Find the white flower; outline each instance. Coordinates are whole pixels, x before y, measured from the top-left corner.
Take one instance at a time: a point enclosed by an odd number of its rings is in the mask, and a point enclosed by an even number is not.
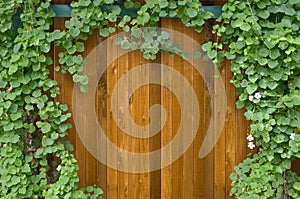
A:
[[[293,133],[290,135],[290,139],[293,140],[295,139],[295,133]]]
[[[61,165],[58,165],[56,169],[58,171],[62,170],[61,169]]]
[[[260,99],[262,96],[260,92],[256,92],[258,93],[255,93],[254,97],[257,99]]]
[[[249,134],[246,139],[251,142],[252,141],[254,140],[254,137],[250,134]]]
[[[254,96],[250,95],[249,98],[250,101],[253,101]]]
[[[250,142],[249,141],[248,146],[251,150],[255,147],[255,144],[252,142]]]

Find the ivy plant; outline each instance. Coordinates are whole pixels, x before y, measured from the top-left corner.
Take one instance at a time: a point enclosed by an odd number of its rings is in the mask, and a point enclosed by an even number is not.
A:
[[[214,26],[213,31],[219,38],[219,42],[207,42],[202,48],[207,51],[207,55],[218,65],[225,57],[231,61],[231,69],[234,75],[231,81],[236,88],[239,97],[236,103],[237,108],[246,108],[245,116],[251,123],[247,138],[249,142],[248,146],[252,149],[258,146],[258,153],[247,158],[235,168],[235,172],[231,176],[232,184],[231,195],[241,199],[252,198],[262,199],[289,198],[300,198],[300,177],[290,169],[292,161],[300,157],[300,137],[299,133],[300,125],[300,39],[299,31],[300,25],[300,4],[298,0],[250,0],[242,1],[230,0],[223,7],[222,16],[217,20],[221,23]]]
[[[61,104],[54,99],[59,93],[57,82],[49,78],[49,72],[47,66],[52,64],[52,59],[45,54],[50,51],[51,43],[64,37],[65,33],[57,30],[51,31],[52,18],[56,15],[49,9],[51,1],[28,1],[14,0],[12,1],[2,1],[0,5],[1,21],[0,29],[1,33],[0,56],[0,152],[1,159],[0,164],[0,197],[4,199],[19,198],[94,198],[102,196],[102,190],[91,186],[84,189],[78,189],[78,181],[76,160],[69,151],[73,147],[66,141],[62,141],[71,125],[64,122],[70,117],[66,105]],[[18,30],[18,36],[14,38],[12,16],[18,8],[22,8],[21,20],[24,26]]]

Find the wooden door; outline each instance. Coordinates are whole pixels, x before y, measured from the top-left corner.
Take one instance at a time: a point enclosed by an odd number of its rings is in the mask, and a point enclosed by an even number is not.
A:
[[[171,56],[167,53],[160,53],[155,61],[144,60],[140,51],[135,51],[119,56],[114,43],[108,42],[106,52],[100,52],[108,57],[113,56],[118,58],[108,66],[98,83],[95,95],[95,110],[98,122],[111,142],[123,150],[138,153],[144,153],[157,150],[169,143],[176,135],[181,119],[181,113],[179,101],[171,91],[160,85],[152,84],[142,86],[131,95],[127,94],[117,95],[117,100],[123,100],[127,97],[129,101],[128,109],[134,122],[141,126],[149,125],[149,108],[154,104],[161,104],[166,110],[167,120],[160,132],[149,138],[138,139],[123,132],[118,126],[112,114],[111,106],[112,94],[116,84],[127,72],[140,65],[150,65],[154,63],[168,65],[186,78],[193,88],[198,100],[200,113],[199,128],[191,146],[175,161],[170,165],[158,170],[144,173],[132,173],[121,171],[108,167],[96,159],[86,148],[76,130],[73,117],[69,121],[74,127],[70,130],[68,138],[74,146],[74,153],[78,161],[80,182],[81,187],[95,185],[103,189],[105,199],[119,199],[124,198],[133,199],[137,198],[142,199],[150,198],[155,199],[161,198],[166,199],[221,199],[229,198],[230,184],[229,176],[232,172],[235,165],[242,161],[249,152],[247,148],[246,137],[249,125],[243,115],[244,110],[237,110],[235,106],[236,96],[234,87],[229,82],[232,76],[229,63],[225,61],[219,69],[221,77],[225,83],[227,103],[226,108],[226,119],[224,127],[216,145],[210,153],[204,158],[199,158],[198,154],[209,126],[211,114],[211,98],[205,81],[192,65],[179,56]],[[159,27],[175,30],[190,37],[201,44],[215,39],[211,33],[212,26],[216,23],[213,19],[207,21],[200,34],[184,26],[179,19],[162,19]],[[69,106],[69,110],[73,113],[76,101],[73,97],[73,87],[72,78],[68,75],[63,75],[53,71],[52,75],[58,82],[61,89],[61,93],[58,99]],[[82,54],[86,57],[99,44],[105,40],[99,36],[96,30],[85,43],[86,51]],[[120,164],[125,164],[131,167],[140,167],[144,165],[132,165],[130,161],[120,154],[117,158]],[[56,18],[54,22],[54,28],[64,29],[64,22],[68,19]],[[53,51],[54,65],[58,65],[58,54],[61,49],[55,47]],[[156,74],[162,79],[169,78],[169,74],[162,70]],[[160,158],[170,158],[173,153],[163,154]],[[183,39],[178,41],[185,45],[190,45]],[[141,75],[145,78],[150,78],[141,71]],[[54,3],[70,3],[67,1],[58,1]],[[221,6],[226,1],[216,1]],[[173,82],[182,87],[183,83]],[[208,0],[205,5],[213,5]],[[136,83],[128,79],[129,84]],[[101,58],[94,61],[101,62]],[[96,141],[94,147],[98,147]],[[184,96],[185,90],[182,90]]]

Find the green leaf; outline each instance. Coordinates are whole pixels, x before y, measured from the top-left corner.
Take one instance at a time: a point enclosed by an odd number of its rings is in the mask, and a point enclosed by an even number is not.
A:
[[[50,51],[50,47],[52,47],[48,44],[44,44],[40,46],[41,51],[45,53],[48,53]]]
[[[259,54],[264,57],[267,57],[269,54],[269,50],[268,49],[263,47],[263,49],[262,47],[259,51]]]
[[[88,89],[88,86],[86,85],[80,85],[80,89],[83,93],[87,93]]]
[[[81,42],[77,42],[76,45],[76,50],[79,52],[84,52],[84,50],[85,48],[83,43]]]
[[[80,32],[81,31],[77,28],[71,28],[69,31],[72,36],[75,37],[79,36]]]
[[[37,184],[38,184],[41,179],[40,175],[34,175],[30,176],[30,179],[32,183]]]
[[[54,141],[55,140],[45,137],[43,137],[42,142],[42,146],[45,146],[43,147],[48,146],[49,146],[53,145]]]
[[[86,7],[90,5],[91,3],[91,1],[89,0],[79,0],[78,3],[79,6],[83,6]]]
[[[244,31],[249,31],[251,28],[251,26],[247,23],[243,23],[240,28]]]
[[[270,58],[274,60],[278,58],[280,55],[280,53],[278,49],[272,49],[270,54]]]
[[[270,15],[269,11],[267,10],[261,10],[258,12],[258,16],[264,19],[267,19]]]
[[[248,84],[247,89],[246,87],[247,93],[251,95],[252,94],[257,90],[258,86],[257,84]]]
[[[43,123],[41,130],[44,134],[45,134],[49,132],[51,128],[51,125],[48,123]]]
[[[208,51],[207,54],[210,59],[214,59],[217,55],[217,51],[215,50],[210,50],[212,51]]]
[[[212,42],[210,41],[202,45],[202,49],[207,52],[208,51],[210,50],[212,46]]]
[[[54,132],[51,134],[51,139],[55,140],[59,137],[58,133]]]
[[[35,90],[32,94],[32,96],[37,98],[41,96],[41,91],[39,90]]]
[[[90,193],[93,192],[94,188],[92,186],[88,186],[87,188],[86,186],[86,191]]]
[[[141,38],[140,37],[142,33],[142,30],[139,28],[134,28],[136,29],[132,29],[131,32],[132,35],[137,38]]]
[[[236,103],[236,107],[239,109],[243,108],[245,106],[245,102],[240,100],[239,99]]]
[[[198,13],[196,9],[194,8],[188,8],[187,11],[187,15],[191,18],[195,17],[195,15],[196,17]]]
[[[160,8],[164,8],[168,7],[169,4],[168,1],[164,0],[160,0],[159,2],[159,6]]]
[[[108,28],[101,28],[100,31],[100,35],[104,37],[105,37],[109,36],[110,32]]]
[[[11,75],[17,72],[18,68],[19,67],[15,64],[11,64],[9,67],[8,75]]]
[[[293,186],[293,188],[297,190],[298,191],[300,191],[300,182],[296,182]]]
[[[276,45],[272,42],[268,40],[264,40],[264,44],[270,49],[274,48],[275,46]]]
[[[121,43],[121,48],[124,49],[129,49],[130,48],[130,44],[128,40],[124,39]]]
[[[9,131],[13,130],[14,126],[14,124],[12,123],[8,123],[10,124],[5,125],[3,128],[4,131],[9,132]]]
[[[22,117],[22,113],[18,112],[16,113],[14,113],[10,115],[11,120],[14,121],[15,121]]]
[[[300,95],[295,95],[294,97],[293,95],[292,102],[295,106],[296,105],[300,105]]]
[[[270,60],[268,61],[268,65],[270,68],[274,68],[278,66],[279,64],[280,63],[276,60]]]

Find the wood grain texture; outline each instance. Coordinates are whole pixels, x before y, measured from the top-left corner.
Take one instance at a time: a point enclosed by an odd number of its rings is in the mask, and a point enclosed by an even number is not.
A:
[[[199,159],[198,154],[209,125],[211,114],[210,106],[212,101],[206,84],[201,76],[192,65],[178,56],[171,56],[166,53],[160,53],[155,61],[151,62],[144,59],[140,51],[133,51],[116,59],[107,69],[99,81],[95,95],[96,111],[99,123],[109,139],[116,145],[124,150],[139,153],[143,153],[156,150],[168,144],[175,136],[181,120],[181,112],[178,99],[169,89],[156,85],[149,85],[139,88],[131,97],[127,91],[117,96],[119,101],[126,97],[130,99],[129,111],[136,124],[143,126],[149,124],[149,108],[154,104],[161,104],[166,110],[168,120],[159,133],[152,137],[145,139],[138,139],[127,134],[120,129],[112,115],[111,104],[111,94],[116,84],[123,75],[130,70],[142,64],[160,63],[171,67],[185,77],[192,86],[197,96],[201,116],[198,130],[193,143],[184,154],[172,164],[157,171],[139,174],[126,173],[108,167],[96,160],[85,148],[76,132],[73,120],[69,120],[74,128],[70,130],[68,138],[75,147],[74,153],[78,161],[79,169],[78,174],[80,178],[80,187],[96,185],[104,190],[104,199],[149,199],[230,199],[229,193],[231,186],[229,176],[233,171],[234,166],[243,160],[248,152],[246,138],[249,124],[243,116],[243,110],[236,110],[235,106],[236,96],[234,87],[229,83],[232,76],[229,62],[224,62],[219,69],[221,76],[225,83],[227,102],[227,111],[225,125],[221,135],[214,149],[204,159]],[[201,33],[197,33],[183,25],[179,19],[162,19],[160,23],[161,27],[178,31],[192,38],[201,44],[216,39],[210,32],[216,20],[208,20]],[[73,82],[71,76],[59,74],[52,69],[51,74],[61,89],[61,93],[57,99],[63,103],[67,104],[72,112],[72,102],[76,104],[76,99],[72,99]],[[131,164],[122,152],[115,156],[115,151],[107,150],[107,158],[130,167],[141,168],[147,166],[144,162],[140,164]],[[98,36],[98,31],[94,32],[85,43],[86,51],[82,54],[86,57],[91,50],[105,39]],[[98,52],[103,58],[96,58],[94,62],[102,62],[105,57],[118,57],[119,53],[114,43],[109,41],[105,52]],[[64,23],[66,19],[55,18],[53,29],[64,29]],[[171,38],[184,45],[194,48],[195,44],[181,38],[176,38],[171,34]],[[54,62],[54,66],[58,65],[58,53],[62,50],[54,46],[52,50]],[[168,78],[172,80],[171,74],[162,70],[156,75],[162,78]],[[221,5],[226,1],[204,1],[205,5]],[[175,153],[162,154],[158,162],[162,162],[163,158],[171,158]],[[57,0],[53,3],[68,3],[70,2]],[[136,83],[129,79],[127,84],[132,85]],[[139,75],[144,78],[149,78],[145,73]],[[182,86],[180,82],[170,82]],[[184,144],[180,143],[177,150]],[[187,92],[183,89],[183,94]],[[208,73],[206,70],[201,72]]]

